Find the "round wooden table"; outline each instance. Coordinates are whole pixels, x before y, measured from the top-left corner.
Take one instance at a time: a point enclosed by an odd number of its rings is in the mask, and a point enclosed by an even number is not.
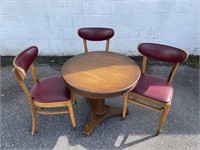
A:
[[[91,118],[85,128],[83,132],[88,135],[89,135],[96,125],[105,119],[114,115],[121,114],[122,112],[122,108],[117,108],[105,105],[105,98],[107,98],[125,94],[134,88],[140,76],[141,72],[139,67],[133,60],[126,56],[114,52],[97,51],[93,52],[89,52],[78,55],[73,57],[66,61],[62,68],[62,75],[68,87],[73,91],[81,95],[85,96],[90,106],[91,110]]]

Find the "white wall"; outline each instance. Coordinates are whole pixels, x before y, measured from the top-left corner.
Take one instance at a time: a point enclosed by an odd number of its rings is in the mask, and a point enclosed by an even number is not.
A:
[[[15,55],[25,48],[31,45],[37,45],[40,50],[40,55],[58,55],[60,56],[77,54],[83,52],[83,47],[82,40],[77,35],[77,29],[83,27],[91,26],[104,27],[112,27],[115,31],[115,35],[111,40],[110,50],[129,55],[138,55],[136,48],[138,43],[143,42],[151,42],[167,44],[188,50],[190,54],[199,55],[200,47],[200,0],[0,0],[0,55]],[[105,48],[102,43],[95,44],[89,43],[90,47],[95,50],[99,50]]]

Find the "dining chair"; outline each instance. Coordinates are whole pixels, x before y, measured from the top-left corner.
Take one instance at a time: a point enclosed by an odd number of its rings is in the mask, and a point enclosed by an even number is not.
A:
[[[158,44],[152,43],[142,43],[138,45],[138,50],[143,56],[143,60],[142,65],[141,76],[135,88],[124,96],[123,113],[123,119],[125,119],[126,115],[127,108],[128,102],[130,102],[150,109],[162,113],[158,128],[157,129],[157,135],[159,135],[160,131],[162,128],[164,124],[170,108],[174,91],[171,83],[178,68],[180,63],[184,61],[188,58],[188,52],[177,48],[165,45]],[[172,68],[167,79],[161,77],[157,75],[149,74],[145,72],[147,64],[147,61],[149,58],[155,61],[163,62],[172,64]]]
[[[114,30],[111,28],[95,27],[85,27],[87,28],[82,28],[78,29],[78,33],[79,37],[81,37],[83,40],[83,42],[85,53],[88,52],[87,40],[88,41],[106,41],[105,51],[109,51],[110,40],[114,35]],[[73,92],[73,100],[76,104],[77,102],[77,94]]]
[[[61,76],[50,76],[45,78],[39,79],[34,66],[33,62],[36,58],[38,54],[38,48],[35,46],[31,46],[23,51],[14,58],[13,63],[14,68],[12,70],[14,74],[22,89],[27,97],[31,112],[32,116],[32,135],[34,135],[36,131],[36,113],[44,115],[55,114],[64,114],[69,113],[69,114],[71,121],[72,127],[74,128],[76,127],[76,123],[71,99],[71,92],[66,86],[64,80]],[[26,79],[28,69],[29,69],[35,82],[30,91],[27,87],[24,80]],[[54,109],[52,108],[58,108],[63,106],[63,110]],[[46,110],[51,109],[48,111]]]
[[[110,40],[114,35],[114,30],[110,28],[94,27],[89,27],[85,28],[81,28],[78,30],[78,34],[83,40],[84,48],[85,52],[88,52],[87,40],[90,41],[106,41],[106,44],[105,51],[109,51],[109,48]]]

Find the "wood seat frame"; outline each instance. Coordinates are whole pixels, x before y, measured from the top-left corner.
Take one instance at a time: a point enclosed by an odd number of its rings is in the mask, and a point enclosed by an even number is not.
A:
[[[52,102],[44,103],[37,101],[32,97],[30,92],[25,84],[24,80],[26,79],[26,72],[20,67],[15,63],[17,56],[16,56],[13,62],[14,69],[13,67],[12,71],[13,73],[21,87],[27,97],[29,105],[31,110],[32,118],[32,135],[34,135],[36,131],[36,124],[37,126],[36,118],[36,114],[48,115],[57,114],[64,114],[69,113],[71,121],[72,127],[75,128],[76,126],[76,122],[75,120],[73,108],[71,99],[69,100],[57,102]],[[39,83],[39,79],[34,66],[33,63],[32,63],[29,68],[30,71],[35,83]],[[43,107],[44,108],[57,108],[59,107],[67,107],[68,109],[69,110],[57,111],[44,111]],[[38,48],[34,46],[33,46],[26,49],[27,50],[31,48]],[[63,108],[65,109],[67,108]]]

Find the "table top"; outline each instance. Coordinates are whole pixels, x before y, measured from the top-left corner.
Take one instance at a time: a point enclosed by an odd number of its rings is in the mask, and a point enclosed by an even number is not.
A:
[[[77,93],[85,96],[91,98],[105,98],[123,94],[133,89],[135,86],[140,76],[140,69],[138,65],[134,61],[128,57],[124,55],[113,52],[97,51],[89,52],[78,55],[75,56],[66,61],[61,70],[64,79],[69,88]]]

